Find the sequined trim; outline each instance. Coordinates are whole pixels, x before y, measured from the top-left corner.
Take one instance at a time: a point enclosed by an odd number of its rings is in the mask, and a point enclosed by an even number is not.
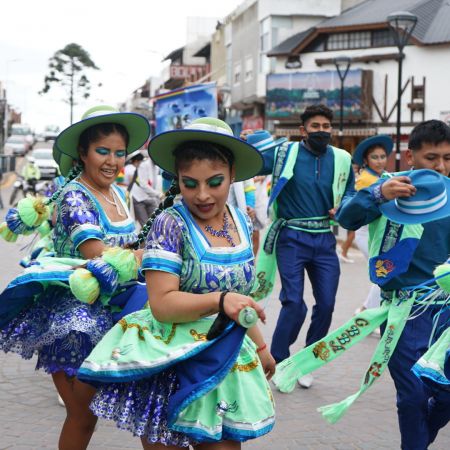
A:
[[[249,363],[245,364],[240,364],[236,363],[232,368],[230,372],[238,371],[245,372],[249,372],[253,370],[258,367],[259,363],[259,359],[257,357],[256,359]]]
[[[133,328],[138,328],[138,336],[140,340],[145,340],[144,335],[144,331],[150,331],[148,327],[140,325],[136,323],[128,323],[124,318],[119,320],[118,325],[119,323],[122,328],[123,333],[128,329]],[[177,324],[172,324],[171,330],[166,340],[162,336],[152,335],[155,339],[160,340],[165,344],[169,344],[173,339],[176,332]]]
[[[190,332],[191,336],[193,337],[195,341],[205,341],[207,340],[206,335],[207,337],[207,333],[198,333],[195,329],[191,329]]]

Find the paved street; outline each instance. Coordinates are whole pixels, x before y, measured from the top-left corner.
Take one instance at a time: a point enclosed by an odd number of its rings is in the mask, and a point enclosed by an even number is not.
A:
[[[306,449],[316,450],[335,449],[399,449],[399,435],[395,411],[393,383],[387,373],[364,395],[356,403],[338,424],[330,425],[315,411],[317,407],[340,400],[358,389],[360,381],[377,341],[377,337],[370,337],[340,358],[316,372],[314,386],[309,391],[298,388],[290,395],[274,392],[277,408],[277,423],[273,432],[267,436],[244,445],[243,448],[263,450],[283,450]],[[49,376],[34,370],[35,361],[24,361],[14,355],[0,354],[0,450],[12,449],[21,450],[55,449],[65,410],[57,404],[56,395]],[[361,254],[353,249],[351,256],[356,263],[342,265],[342,275],[332,327],[342,324],[362,302],[368,289],[365,262]],[[139,440],[101,420],[89,449],[140,449]],[[20,271],[18,265],[24,241],[8,244],[0,240],[0,289],[4,288],[13,275]],[[267,309],[269,321],[263,333],[269,342],[278,314],[279,305],[275,295],[268,304]],[[450,426],[440,434],[437,442],[429,449],[442,450],[450,448]],[[301,336],[293,350],[299,349],[303,344],[306,330],[302,330]],[[312,305],[311,291],[308,286],[306,294],[308,304]]]

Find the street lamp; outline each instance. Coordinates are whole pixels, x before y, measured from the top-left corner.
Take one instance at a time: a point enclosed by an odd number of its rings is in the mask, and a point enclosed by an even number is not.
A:
[[[400,171],[401,154],[400,149],[400,140],[401,136],[400,132],[401,124],[401,107],[402,85],[402,66],[405,55],[403,52],[404,47],[406,46],[417,23],[418,19],[414,14],[406,11],[393,12],[387,17],[387,21],[390,27],[395,44],[399,48],[398,61],[398,80],[397,103],[396,145],[396,155],[395,170]]]
[[[344,102],[343,104],[344,98],[344,82],[350,68],[351,62],[351,58],[344,56],[339,56],[333,59],[333,64],[334,62],[339,77],[341,82],[340,93],[340,111],[339,134],[339,147],[342,147],[343,143],[343,116]]]

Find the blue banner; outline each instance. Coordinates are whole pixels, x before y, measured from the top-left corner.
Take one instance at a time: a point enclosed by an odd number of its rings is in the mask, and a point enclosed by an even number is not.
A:
[[[204,117],[217,117],[217,91],[215,83],[202,84],[190,86],[165,93],[155,98],[156,134],[175,129],[181,129],[197,118]]]

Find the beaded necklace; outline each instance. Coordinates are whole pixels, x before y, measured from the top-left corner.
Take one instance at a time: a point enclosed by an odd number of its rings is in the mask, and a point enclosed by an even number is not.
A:
[[[218,230],[214,229],[211,225],[205,225],[204,227],[205,231],[209,233],[211,235],[217,237],[225,238],[230,245],[231,247],[235,247],[235,244],[233,238],[230,234],[229,232],[230,226],[228,214],[224,211],[223,218],[223,225],[222,229]]]

